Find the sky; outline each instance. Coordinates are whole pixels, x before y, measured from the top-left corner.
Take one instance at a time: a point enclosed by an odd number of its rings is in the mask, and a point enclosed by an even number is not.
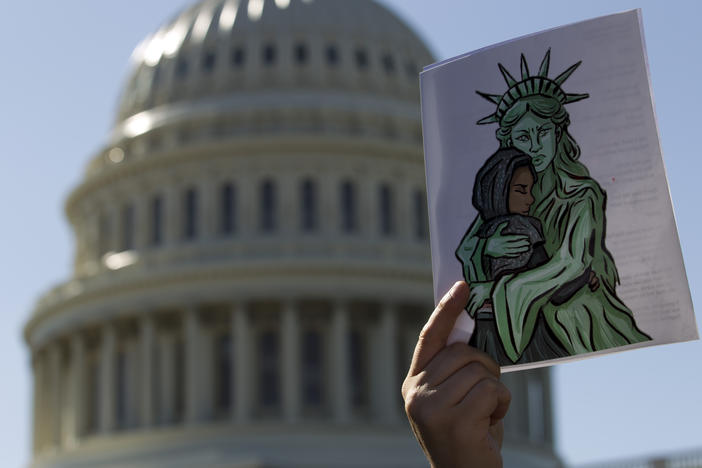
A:
[[[0,30],[0,55],[4,64],[0,78],[0,200],[4,221],[0,230],[3,266],[0,270],[0,305],[5,322],[0,329],[0,364],[5,382],[0,387],[0,438],[3,442],[3,467],[25,466],[29,459],[31,421],[29,357],[20,332],[38,296],[70,275],[74,244],[63,211],[63,202],[82,176],[86,162],[102,144],[112,124],[131,51],[143,39],[190,2],[183,0],[62,1],[40,0],[29,2],[3,2],[4,25]],[[521,35],[606,14],[642,7],[652,84],[664,156],[693,302],[699,305],[702,250],[698,202],[700,198],[698,171],[702,174],[695,117],[702,105],[698,81],[701,74],[702,1],[661,1],[591,0],[586,2],[536,1],[380,0],[411,25],[429,45],[439,60]],[[702,448],[699,426],[702,419],[702,373],[698,372],[702,349],[700,341],[644,349],[556,366],[553,372],[558,453],[568,462],[577,464]]]

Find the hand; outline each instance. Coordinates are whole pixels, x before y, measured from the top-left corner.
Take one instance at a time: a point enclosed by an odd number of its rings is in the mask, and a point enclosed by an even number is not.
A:
[[[595,273],[591,271],[590,273],[588,282],[590,290],[593,292],[597,290],[599,286],[599,280],[595,274]]]
[[[475,282],[470,284],[470,293],[468,303],[466,309],[468,313],[473,318],[477,312],[485,303],[487,301],[491,299],[491,294],[494,283],[492,282]]]
[[[505,221],[498,226],[494,234],[489,237],[486,242],[484,251],[486,255],[496,258],[503,257],[515,257],[529,250],[530,245],[528,236],[519,234],[503,234],[502,232],[507,226],[509,222]]]
[[[409,371],[401,389],[407,414],[415,435],[433,468],[489,468],[502,466],[501,449],[503,434],[502,418],[506,415],[511,398],[509,391],[499,380],[500,368],[489,356],[463,343],[456,343],[446,347],[446,340],[458,316],[462,312],[470,293],[468,285],[464,282],[458,282],[441,301],[421,331]]]

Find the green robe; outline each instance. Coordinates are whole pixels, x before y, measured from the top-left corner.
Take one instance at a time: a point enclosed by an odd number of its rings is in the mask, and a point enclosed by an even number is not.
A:
[[[507,356],[516,362],[532,338],[539,314],[542,313],[546,324],[571,355],[595,351],[650,340],[635,324],[632,313],[616,295],[615,287],[619,280],[615,264],[604,243],[605,195],[597,183],[590,178],[578,179],[566,178],[560,181],[560,188],[551,190],[547,195],[532,206],[531,214],[541,221],[545,234],[545,248],[550,261],[540,266],[520,273],[502,276],[493,285],[491,296],[498,332]],[[478,238],[476,234],[483,222],[478,216],[464,237],[456,253],[463,264],[464,276],[469,283],[489,281],[483,268],[482,258],[486,240]],[[601,282],[599,288],[594,292],[586,285],[577,290],[565,303],[556,306],[550,301],[552,294],[565,284],[580,277],[589,266]]]

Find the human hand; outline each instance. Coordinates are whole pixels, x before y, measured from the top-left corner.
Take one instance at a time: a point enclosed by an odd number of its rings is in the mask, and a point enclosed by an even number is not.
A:
[[[486,255],[497,258],[502,257],[515,257],[528,251],[530,246],[528,236],[520,234],[502,234],[502,232],[507,226],[509,222],[505,221],[498,226],[494,234],[487,238],[484,251]]]
[[[503,438],[503,419],[507,412],[511,398],[509,391],[499,380],[500,368],[489,356],[463,343],[455,343],[446,347],[446,341],[458,315],[462,312],[471,292],[466,282],[458,282],[443,298],[421,331],[411,365],[402,387],[405,409],[414,433],[433,468],[490,468],[503,466],[500,451]]]

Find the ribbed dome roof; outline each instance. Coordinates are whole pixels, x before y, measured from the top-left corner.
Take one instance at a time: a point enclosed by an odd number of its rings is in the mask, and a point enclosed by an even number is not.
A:
[[[142,42],[133,52],[133,66],[120,102],[117,119],[118,123],[142,111],[170,103],[245,91],[249,93],[258,89],[338,88],[364,92],[394,93],[415,100],[418,70],[433,60],[431,53],[410,28],[384,7],[370,0],[204,0],[189,8]]]

